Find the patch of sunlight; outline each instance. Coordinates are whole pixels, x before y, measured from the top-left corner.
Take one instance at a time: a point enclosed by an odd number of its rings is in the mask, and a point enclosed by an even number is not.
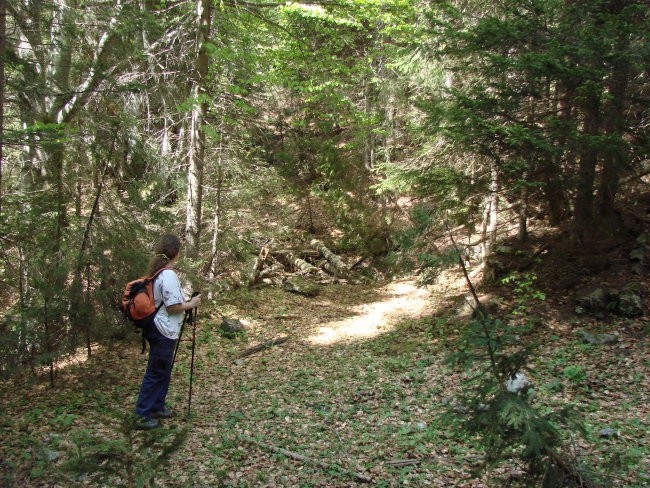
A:
[[[78,348],[73,352],[65,355],[55,360],[55,366],[57,370],[65,369],[70,366],[83,364],[89,359],[86,345]],[[102,346],[98,343],[92,343],[91,346],[92,354],[95,354],[101,350]],[[43,373],[49,372],[49,365],[46,365],[39,368]]]
[[[383,300],[354,307],[355,315],[342,320],[329,322],[318,328],[318,333],[307,338],[311,344],[327,345],[342,341],[372,338],[378,335],[392,330],[399,321],[405,319],[422,317],[426,311],[430,311],[430,293],[427,289],[418,287],[411,281],[393,282],[382,289],[382,293],[387,298]]]

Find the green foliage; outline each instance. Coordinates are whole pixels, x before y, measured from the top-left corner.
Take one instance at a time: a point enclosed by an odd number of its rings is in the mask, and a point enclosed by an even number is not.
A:
[[[585,381],[586,377],[586,373],[582,367],[578,365],[567,365],[563,370],[563,375],[573,383],[581,383]]]
[[[632,168],[635,154],[646,153],[645,143],[633,142],[624,133],[642,130],[638,119],[625,115],[637,105],[635,97],[641,87],[631,81],[644,71],[650,49],[647,36],[642,32],[650,14],[647,4],[638,1],[617,3],[579,1],[568,3],[540,0],[499,2],[491,6],[467,5],[442,1],[434,2],[428,12],[424,42],[414,46],[430,64],[442,63],[447,75],[445,80],[426,94],[420,105],[429,117],[424,128],[453,159],[478,161],[482,166],[487,162],[498,167],[502,191],[510,193],[524,186],[541,189],[549,207],[566,206],[566,191],[577,190],[581,194],[578,199],[592,199],[597,190],[593,180],[577,172],[577,163],[597,153],[604,159],[603,165],[616,174],[624,174]],[[592,128],[581,125],[581,114],[592,114],[597,121]],[[603,213],[608,211],[608,203],[598,209]],[[617,192],[615,183],[607,191]]]
[[[103,485],[120,486],[116,483],[131,487],[156,487],[156,479],[160,470],[170,462],[170,457],[182,447],[186,440],[189,432],[189,427],[156,429],[143,433],[133,430],[137,419],[130,417],[121,419],[115,414],[115,419],[121,422],[116,425],[109,425],[109,431],[117,435],[113,437],[107,437],[88,430],[78,430],[74,432],[71,439],[75,449],[61,467],[61,471],[67,477],[72,476],[77,480],[85,479]]]
[[[390,256],[395,271],[409,271],[418,268],[418,279],[420,283],[427,284],[434,282],[441,272],[453,266],[458,263],[457,250],[450,248],[437,250],[430,245],[430,233],[435,232],[444,232],[439,228],[439,223],[443,216],[436,206],[426,203],[416,203],[409,211],[410,225],[394,232],[391,236],[395,249]]]
[[[479,317],[470,324],[462,335],[457,351],[449,355],[450,364],[465,367],[467,380],[463,387],[460,403],[449,415],[458,419],[463,430],[471,435],[478,435],[486,453],[486,463],[483,468],[501,463],[516,456],[527,465],[529,479],[541,481],[545,486],[566,468],[557,463],[556,453],[563,447],[562,427],[583,430],[568,407],[552,409],[536,403],[534,391],[530,382],[518,391],[509,391],[508,383],[526,370],[536,346],[522,343],[522,333],[526,330],[519,321],[510,326],[498,319],[479,313]],[[514,284],[517,299],[513,313],[525,322],[528,318],[525,302],[534,298],[543,299],[542,295],[533,288],[534,275],[512,275],[503,281]]]
[[[531,302],[545,300],[545,294],[534,286],[537,279],[536,273],[524,273],[514,272],[500,280],[505,284],[510,284],[515,295],[515,305],[512,311],[512,315],[520,319],[525,322],[529,317],[529,309]]]

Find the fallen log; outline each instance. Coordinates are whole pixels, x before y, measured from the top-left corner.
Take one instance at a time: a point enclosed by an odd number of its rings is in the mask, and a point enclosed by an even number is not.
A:
[[[303,273],[318,273],[321,271],[319,269],[300,257],[296,257],[293,253],[289,252],[273,252],[272,256],[279,261],[284,265],[292,270],[297,270]]]
[[[332,272],[339,275],[343,277],[349,273],[349,270],[341,258],[328,249],[322,242],[316,239],[313,239],[310,244],[327,260],[330,265],[328,271]]]
[[[344,469],[337,465],[310,458],[301,454],[282,448],[263,442],[249,436],[243,435],[239,435],[240,439],[249,443],[254,444],[266,450],[283,455],[287,457],[298,461],[312,464],[326,470],[335,469],[347,474],[359,482],[367,483],[371,483],[372,479],[369,477],[360,473]]]
[[[282,337],[275,338],[256,345],[241,352],[237,357],[240,358],[246,357],[279,344],[285,343],[290,338],[287,336],[280,336]]]
[[[280,263],[279,263],[268,268],[265,268],[259,273],[258,282],[266,283],[270,283],[277,287],[282,287],[284,282],[281,277],[281,273],[284,269]]]

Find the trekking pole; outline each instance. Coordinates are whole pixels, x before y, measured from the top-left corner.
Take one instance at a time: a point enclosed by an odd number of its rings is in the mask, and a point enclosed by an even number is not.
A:
[[[170,371],[173,371],[173,369],[181,341],[182,336],[185,324],[187,322],[188,316],[187,312],[186,311],[184,318],[179,334],[175,348],[175,349],[172,362]]]
[[[192,389],[195,352],[196,323],[198,312],[198,307],[196,307],[190,311],[189,317],[189,321],[192,326],[192,343],[191,356],[190,379],[188,401],[188,408],[187,417],[190,418],[191,409]],[[192,297],[199,295],[199,292],[194,292]]]

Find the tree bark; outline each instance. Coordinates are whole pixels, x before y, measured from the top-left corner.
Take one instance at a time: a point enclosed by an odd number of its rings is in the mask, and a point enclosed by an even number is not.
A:
[[[320,253],[328,262],[331,266],[326,270],[334,274],[342,276],[346,276],[349,272],[348,268],[338,256],[332,252],[320,241],[316,239],[311,240],[311,245],[320,252]]]
[[[5,73],[4,69],[6,49],[6,0],[0,0],[0,215],[2,211],[3,193],[3,181],[4,145],[4,109],[5,87]]]
[[[490,165],[489,208],[489,222],[487,230],[489,245],[488,254],[492,252],[496,245],[499,210],[498,208],[499,200],[499,173],[498,166],[496,161],[492,161]]]
[[[629,64],[622,57],[613,59],[612,73],[608,88],[610,100],[606,108],[604,125],[606,134],[610,137],[610,145],[603,155],[603,163],[599,191],[598,214],[599,218],[610,231],[615,218],[614,203],[619,188],[620,174],[627,163],[625,141],[623,140],[625,129],[625,97],[629,79]],[[617,51],[624,52],[629,49],[626,36],[621,35],[618,41]],[[612,2],[617,5],[621,2]]]
[[[587,236],[593,232],[594,218],[594,200],[593,195],[594,183],[598,158],[598,152],[589,139],[597,136],[600,124],[599,117],[600,109],[597,96],[590,96],[583,107],[584,115],[583,140],[580,155],[580,160],[578,171],[577,191],[575,205],[575,230],[574,235],[579,242],[583,242]]]
[[[197,27],[196,47],[197,51],[196,66],[196,78],[193,82],[192,95],[194,106],[192,110],[190,129],[190,146],[189,150],[186,225],[186,252],[189,257],[196,258],[199,253],[201,231],[202,191],[204,168],[205,146],[205,134],[203,128],[205,121],[208,105],[204,99],[208,70],[208,55],[206,46],[209,39],[212,16],[212,0],[197,0],[196,5]]]

